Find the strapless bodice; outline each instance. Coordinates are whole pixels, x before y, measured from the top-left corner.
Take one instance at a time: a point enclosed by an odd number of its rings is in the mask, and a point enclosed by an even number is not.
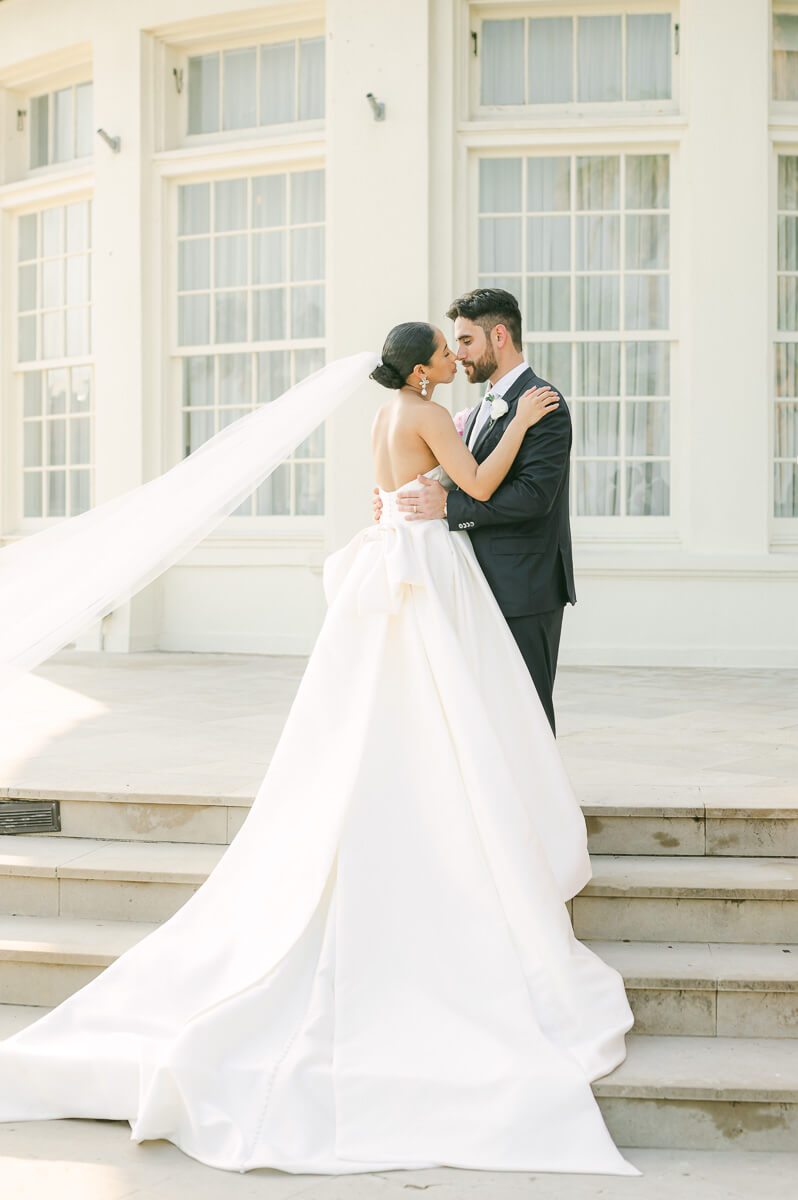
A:
[[[379,491],[383,506],[380,525],[393,525],[406,522],[409,514],[399,511],[397,504],[397,498],[400,492],[413,491],[420,491],[422,486],[415,477],[414,479],[392,491],[386,491],[379,487]],[[455,486],[441,465],[437,465],[430,470],[424,473],[425,477],[436,480],[449,491]]]

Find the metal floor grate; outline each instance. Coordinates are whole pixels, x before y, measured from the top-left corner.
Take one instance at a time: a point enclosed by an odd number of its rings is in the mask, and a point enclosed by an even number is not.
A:
[[[0,804],[0,835],[54,832],[61,832],[60,805],[58,801],[16,800],[2,800]]]

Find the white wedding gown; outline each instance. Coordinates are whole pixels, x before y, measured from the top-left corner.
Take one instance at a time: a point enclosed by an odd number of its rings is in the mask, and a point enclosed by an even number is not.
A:
[[[324,565],[329,610],[275,754],[246,822],[214,872],[182,909],[76,994],[0,1046],[0,1121],[77,1117],[127,1119],[135,1141],[168,1138],[189,1155],[214,1167],[243,1170],[266,1165],[291,1172],[340,1173],[445,1165],[466,1168],[638,1174],[616,1151],[588,1084],[620,1063],[632,1018],[620,976],[574,938],[564,903],[590,878],[585,826],[529,675],[464,533],[451,534],[443,521],[405,522],[395,507],[395,493],[383,493],[382,524],[365,529]]]

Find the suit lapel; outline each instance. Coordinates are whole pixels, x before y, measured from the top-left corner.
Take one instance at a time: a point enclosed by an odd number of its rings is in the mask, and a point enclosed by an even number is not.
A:
[[[508,412],[491,425],[488,420],[482,429],[472,450],[472,454],[481,461],[479,457],[486,448],[489,441],[496,445],[507,423],[514,413],[516,402],[523,393],[533,386],[536,378],[535,374],[530,367],[512,385],[503,398],[508,405]],[[494,441],[491,435],[496,435]]]
[[[467,447],[468,443],[481,406],[482,401],[480,401],[474,408],[467,420],[464,430],[463,440]]]

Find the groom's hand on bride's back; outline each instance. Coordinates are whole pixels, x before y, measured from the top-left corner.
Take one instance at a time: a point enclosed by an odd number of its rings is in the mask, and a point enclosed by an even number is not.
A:
[[[379,523],[382,514],[383,504],[380,494],[380,490],[378,486],[373,489],[374,493],[374,498],[372,502],[373,510],[373,515],[375,523]]]
[[[399,492],[397,499],[397,507],[399,511],[408,514],[407,520],[430,520],[443,518],[448,493],[439,482],[424,475],[418,475],[417,480],[422,486],[420,491],[415,490]]]

